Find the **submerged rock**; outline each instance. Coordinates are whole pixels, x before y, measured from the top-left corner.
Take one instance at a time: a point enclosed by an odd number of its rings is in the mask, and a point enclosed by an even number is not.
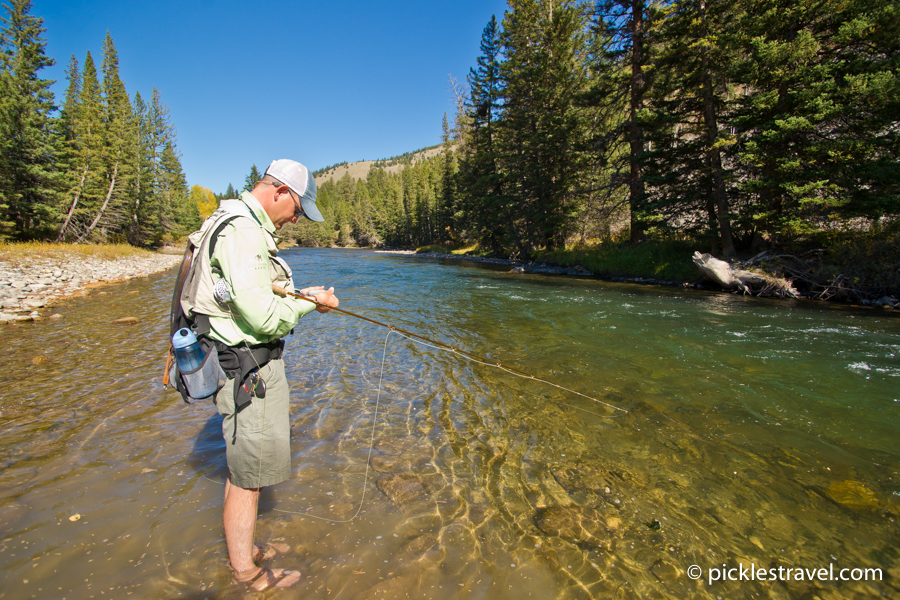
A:
[[[400,563],[406,564],[411,561],[418,561],[430,556],[437,558],[440,552],[435,552],[438,541],[432,533],[425,533],[411,539],[397,552],[396,557]]]
[[[141,321],[135,317],[123,317],[113,321],[114,324],[127,325],[131,325],[139,323]]]
[[[881,505],[878,496],[871,490],[858,481],[847,480],[833,483],[826,491],[826,495],[835,502],[847,508],[858,511],[867,510],[877,510]]]
[[[379,489],[395,504],[399,507],[403,508],[415,502],[426,499],[428,495],[427,489],[421,479],[416,474],[405,472],[407,473],[398,473],[379,479],[376,484]]]
[[[658,559],[651,566],[649,570],[660,582],[667,583],[676,582],[681,575],[681,571],[674,565],[662,559]]]
[[[394,456],[373,456],[370,462],[371,467],[376,471],[383,473],[397,473],[410,471],[412,467],[410,461],[406,459]]]
[[[548,535],[557,536],[586,548],[597,548],[610,549],[614,541],[621,536],[622,520],[613,515],[606,515],[599,510],[577,506],[568,506],[564,507],[552,507],[539,512],[535,517],[534,522],[538,529]]]

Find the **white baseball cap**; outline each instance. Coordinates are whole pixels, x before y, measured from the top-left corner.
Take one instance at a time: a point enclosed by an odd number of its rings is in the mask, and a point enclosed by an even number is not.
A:
[[[317,190],[315,181],[308,169],[300,163],[289,159],[279,159],[273,161],[267,169],[265,174],[271,176],[286,185],[298,195],[306,217],[313,221],[320,222],[325,221],[316,205],[316,198]]]

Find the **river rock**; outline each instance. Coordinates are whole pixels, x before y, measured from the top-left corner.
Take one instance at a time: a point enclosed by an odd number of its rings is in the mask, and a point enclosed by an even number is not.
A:
[[[651,566],[649,570],[660,582],[667,583],[676,582],[681,575],[681,571],[674,565],[662,559],[657,559]]]
[[[858,481],[847,480],[833,483],[826,491],[826,495],[835,502],[847,508],[857,511],[876,510],[881,506],[878,497],[874,492]]]
[[[386,473],[391,473],[406,472],[411,470],[412,466],[410,461],[406,459],[394,456],[373,456],[370,462],[371,467],[377,472]]]
[[[398,473],[378,479],[376,483],[378,488],[396,505],[402,509],[413,503],[426,499],[428,494],[424,484],[420,478],[413,473]]]
[[[403,564],[408,564],[413,561],[417,561],[421,560],[429,555],[429,553],[434,554],[436,559],[439,555],[439,552],[433,552],[436,548],[438,541],[431,533],[424,533],[408,541],[396,555],[396,558]]]
[[[558,506],[539,511],[535,517],[534,522],[538,529],[548,535],[557,536],[585,548],[595,548],[610,549],[616,539],[621,537],[622,522],[620,518],[614,515],[606,515],[599,510],[578,506]]]
[[[37,258],[0,260],[0,308],[5,308],[7,313],[23,306],[28,309],[45,307],[50,299],[62,296],[84,295],[86,286],[90,284],[96,285],[148,275],[174,267],[181,261],[179,256],[155,254],[125,259],[109,260],[74,254],[58,258]],[[21,304],[15,300],[27,301]]]
[[[130,325],[137,324],[141,321],[135,317],[124,317],[114,320],[113,323],[115,324],[126,325]]]

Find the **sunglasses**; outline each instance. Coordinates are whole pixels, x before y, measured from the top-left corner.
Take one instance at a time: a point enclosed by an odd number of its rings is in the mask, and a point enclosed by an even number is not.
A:
[[[295,198],[293,190],[292,191],[289,186],[289,194],[295,204],[296,209],[293,217],[298,218],[304,215],[305,213],[300,202],[299,197]],[[277,187],[279,187],[286,184],[282,184],[271,182],[264,182]]]
[[[295,200],[293,191],[289,189],[289,193],[291,196],[292,200],[294,200],[296,209],[294,215],[296,219],[305,214],[298,196]]]

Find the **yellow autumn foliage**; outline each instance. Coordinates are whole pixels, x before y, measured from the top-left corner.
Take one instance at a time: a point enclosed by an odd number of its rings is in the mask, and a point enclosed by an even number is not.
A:
[[[204,221],[207,218],[216,210],[218,203],[213,192],[206,188],[195,184],[191,189],[190,196],[192,201],[196,203],[201,217]]]

